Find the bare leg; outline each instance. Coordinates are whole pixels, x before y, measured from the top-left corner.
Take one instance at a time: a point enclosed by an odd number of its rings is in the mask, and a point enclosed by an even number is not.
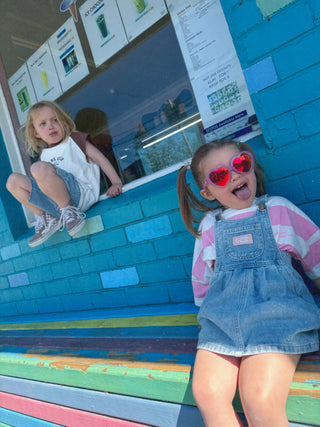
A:
[[[265,353],[251,356],[243,357],[240,365],[239,382],[239,388],[242,405],[250,427],[288,427],[289,425],[285,410],[287,398],[294,373],[301,355],[284,354],[278,353]]]
[[[28,202],[31,193],[32,187],[30,179],[26,176],[18,173],[12,173],[8,178],[6,186],[8,191],[22,204],[31,210],[35,215],[40,215],[44,212],[39,208],[35,206]]]
[[[236,427],[243,426],[232,406],[233,399],[237,388],[238,374],[240,362],[239,358],[220,355],[204,350],[198,350],[194,367],[193,384],[193,394],[207,427]]]
[[[40,161],[33,164],[30,170],[32,175],[35,179],[41,191],[54,201],[61,208],[65,207],[70,204],[70,196],[67,189],[66,185],[62,178],[57,175],[56,170],[50,163]]]

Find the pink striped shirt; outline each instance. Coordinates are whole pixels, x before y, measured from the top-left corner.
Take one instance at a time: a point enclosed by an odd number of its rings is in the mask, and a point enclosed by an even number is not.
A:
[[[276,242],[280,250],[285,251],[293,257],[300,260],[306,273],[310,279],[315,279],[320,277],[320,230],[302,211],[289,201],[282,197],[270,197],[267,201],[273,232]],[[209,283],[214,271],[214,262],[216,258],[216,251],[214,237],[214,217],[217,212],[214,211],[207,213],[201,222],[200,227],[202,234],[200,238],[196,239],[193,258],[192,281],[194,296],[196,305],[200,306],[209,288]],[[258,207],[254,203],[250,208],[239,210],[229,208],[222,213],[223,219],[241,219],[252,215]]]

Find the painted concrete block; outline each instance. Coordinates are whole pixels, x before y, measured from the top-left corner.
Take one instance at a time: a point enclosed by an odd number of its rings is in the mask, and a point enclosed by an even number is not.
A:
[[[256,3],[264,17],[271,15],[276,12],[283,8],[294,1],[295,0],[256,0]]]
[[[0,252],[2,260],[8,260],[8,259],[17,257],[21,255],[21,251],[19,245],[16,243],[9,246],[4,246],[6,247],[1,248]]]
[[[80,241],[74,240],[63,245],[60,245],[59,249],[61,256],[62,259],[68,259],[76,257],[78,257],[89,254],[91,250],[88,242],[88,240],[84,240],[84,239]]]
[[[86,219],[86,221],[85,225],[82,230],[76,234],[73,238],[74,239],[78,239],[82,237],[89,236],[89,235],[97,233],[105,229],[100,215],[96,215],[98,216],[91,217]]]
[[[273,57],[276,69],[281,80],[291,75],[293,75],[319,62],[319,57],[314,53],[319,49],[320,41],[320,34],[319,29],[314,29],[304,34],[289,44],[282,46],[273,53]]]
[[[16,287],[29,285],[29,278],[27,273],[23,272],[24,273],[20,273],[8,276],[9,284],[9,285],[11,288]]]
[[[125,224],[139,220],[143,218],[143,214],[139,202],[135,202],[105,212],[102,216],[102,218],[105,229],[108,229],[119,226],[123,226]]]
[[[23,255],[19,257],[12,260],[13,265],[15,269],[15,271],[27,270],[31,268],[35,267],[36,264],[33,256],[31,255]]]
[[[93,308],[90,297],[87,293],[84,293],[80,294],[74,294],[65,296],[62,298],[63,310],[68,312],[71,311],[85,310],[89,310]]]
[[[287,145],[296,141],[299,139],[299,134],[296,122],[293,115],[290,111],[290,113],[286,113],[272,119],[265,121],[264,120],[260,121],[260,124],[263,129],[264,137],[269,141],[271,146],[275,148]]]
[[[17,287],[15,288],[5,289],[1,291],[1,303],[9,303],[21,300],[23,300],[23,295],[21,289],[21,287]]]
[[[270,21],[264,20],[262,24],[255,27],[250,31],[242,36],[239,42],[239,52],[244,49],[246,56],[245,61],[242,55],[242,64],[243,68],[247,68],[252,62],[269,54],[280,46],[289,42],[304,33],[310,30],[313,26],[313,18],[311,10],[303,2],[297,2],[294,6],[284,10],[280,13],[272,17]]]
[[[0,290],[3,289],[7,289],[9,287],[9,283],[7,277],[0,277]]]
[[[178,258],[168,258],[163,260],[137,265],[137,270],[141,280],[141,283],[145,283],[164,282],[174,280],[185,279],[185,272],[181,260]]]
[[[136,265],[136,264],[151,261],[156,259],[156,255],[153,247],[151,243],[139,243],[135,244],[131,244],[114,250],[113,251],[114,258],[117,266]]]
[[[127,297],[129,305],[149,305],[154,304],[169,303],[169,297],[167,289],[165,282],[163,285],[143,286],[138,286],[133,288],[129,288],[125,290]]]
[[[105,290],[102,292],[96,292],[90,296],[91,302],[95,309],[114,308],[127,307],[128,303],[127,298],[125,292],[125,288],[119,289],[114,288],[112,289]]]
[[[35,260],[36,265],[39,266],[55,263],[61,261],[61,256],[58,248],[43,248],[43,250],[39,251],[33,255]]]
[[[112,230],[108,230],[91,237],[90,240],[90,245],[93,252],[97,252],[110,249],[115,248],[126,245],[127,239],[124,230],[121,228]]]
[[[173,231],[174,232],[178,232],[185,231],[186,229],[181,216],[180,211],[176,212],[174,212],[169,215],[169,218],[172,225]]]
[[[34,300],[47,297],[46,296],[46,295],[44,287],[42,283],[38,284],[31,284],[22,288],[22,293],[25,300],[29,300],[34,299]]]
[[[102,283],[101,285],[100,275],[97,273],[91,273],[93,274],[82,275],[69,278],[69,282],[73,293],[92,291],[102,289]]]
[[[127,267],[129,268],[108,271],[104,271],[100,273],[102,284],[104,288],[114,288],[126,286],[131,286],[139,284],[139,276],[135,267]]]
[[[188,254],[193,253],[195,240],[193,236],[187,232],[183,232],[185,233],[181,233],[157,240],[154,243],[155,250],[158,258],[171,257],[184,255]]]
[[[232,10],[232,14],[227,8],[227,3],[229,6],[230,0],[224,1],[222,0],[221,3],[229,22],[230,33],[239,35],[258,24],[262,21],[262,14],[259,8],[257,7],[256,2],[248,1],[250,2],[243,2],[235,1],[235,6]]]
[[[320,113],[320,100],[317,101],[302,107],[297,110],[294,114],[297,124],[298,129],[301,136],[310,136],[320,132],[320,119],[319,121]],[[320,45],[320,39],[319,41],[319,47]]]
[[[268,57],[263,60],[259,62],[244,70],[243,70],[245,78],[247,83],[248,89],[250,94],[258,92],[278,82],[278,78],[273,62],[272,57]]]
[[[76,274],[80,274],[81,270],[77,259],[73,259],[73,260],[66,261],[54,264],[51,267],[54,279],[59,279],[72,276]]]
[[[48,296],[51,296],[66,295],[71,293],[71,288],[69,284],[67,279],[62,279],[64,280],[56,280],[51,282],[47,282],[43,284],[45,291]]]
[[[318,201],[316,202],[305,204],[299,207],[315,222],[315,223],[319,228],[320,226],[320,202]]]
[[[307,172],[301,175],[301,179],[302,183],[307,199],[311,200],[318,199],[319,199],[320,189],[320,168],[318,168],[318,169]]]
[[[133,243],[140,242],[145,240],[154,239],[159,237],[168,235],[172,233],[172,228],[168,216],[162,216],[157,218],[140,222],[137,224],[132,225],[125,228],[126,233],[129,241]]]
[[[101,252],[97,254],[92,255],[79,258],[79,262],[81,269],[81,273],[87,273],[103,271],[110,268],[110,269],[115,267],[115,263],[113,259],[112,254],[109,250],[104,252]],[[78,274],[80,273],[75,273]]]
[[[36,267],[32,269],[28,272],[29,279],[32,284],[36,283],[45,282],[52,280],[53,280],[53,275],[50,267],[48,266],[44,266],[42,267]]]
[[[193,302],[194,298],[192,289],[191,280],[187,282],[170,283],[167,286],[169,294],[170,300],[174,302]]]
[[[48,297],[41,299],[37,299],[37,303],[38,309],[40,313],[50,313],[63,312],[64,310],[62,303],[62,300],[58,297]]]
[[[155,215],[175,209],[178,209],[179,207],[178,199],[176,190],[175,188],[171,190],[149,198],[141,201],[142,209],[145,217],[149,217]]]
[[[261,106],[263,106],[263,113],[266,118],[271,118],[299,107],[305,104],[315,101],[320,98],[320,85],[316,85],[313,83],[320,80],[320,65],[309,69],[278,85],[268,88],[259,94],[259,101]]]
[[[3,304],[0,304],[0,317],[14,316],[18,314],[17,310],[16,305],[15,303],[7,303]]]
[[[286,198],[295,204],[299,204],[305,202],[305,195],[301,181],[298,176],[294,176],[266,183],[266,187],[267,193],[273,196],[281,196]]]
[[[37,302],[33,300],[31,301],[20,301],[16,303],[18,313],[22,315],[27,314],[39,313],[38,312],[38,307],[36,303]]]

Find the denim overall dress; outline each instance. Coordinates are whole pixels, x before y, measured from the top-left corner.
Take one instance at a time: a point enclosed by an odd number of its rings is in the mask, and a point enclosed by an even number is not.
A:
[[[217,353],[239,357],[247,355],[270,352],[297,354],[315,351],[319,348],[318,330],[320,326],[320,312],[303,280],[292,266],[290,254],[279,250],[273,234],[269,213],[265,204],[266,195],[257,200],[257,210],[251,217],[237,220],[226,220],[216,214],[214,228],[217,257],[209,289],[199,311],[198,321],[201,326],[198,343],[198,349],[204,349]]]

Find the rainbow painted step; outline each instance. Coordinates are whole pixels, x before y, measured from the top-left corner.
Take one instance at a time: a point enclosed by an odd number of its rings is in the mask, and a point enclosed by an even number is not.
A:
[[[132,426],[141,424],[168,427],[201,427],[203,423],[194,401],[191,390],[193,365],[195,356],[198,327],[196,319],[197,310],[193,305],[182,304],[174,307],[154,307],[152,311],[142,308],[110,311],[106,318],[106,312],[82,313],[65,318],[43,316],[19,319],[8,319],[0,324],[0,408],[0,422],[10,424],[9,419],[19,412],[29,417],[60,425],[77,425],[67,421],[69,414],[75,420],[79,411],[85,411],[89,425],[99,425],[100,419],[104,426]],[[306,425],[320,426],[320,353],[303,356],[294,377],[287,403],[287,414],[290,421]],[[235,410],[242,411],[238,396],[234,402]],[[128,424],[116,424],[119,420]],[[26,409],[18,412],[18,407]]]

